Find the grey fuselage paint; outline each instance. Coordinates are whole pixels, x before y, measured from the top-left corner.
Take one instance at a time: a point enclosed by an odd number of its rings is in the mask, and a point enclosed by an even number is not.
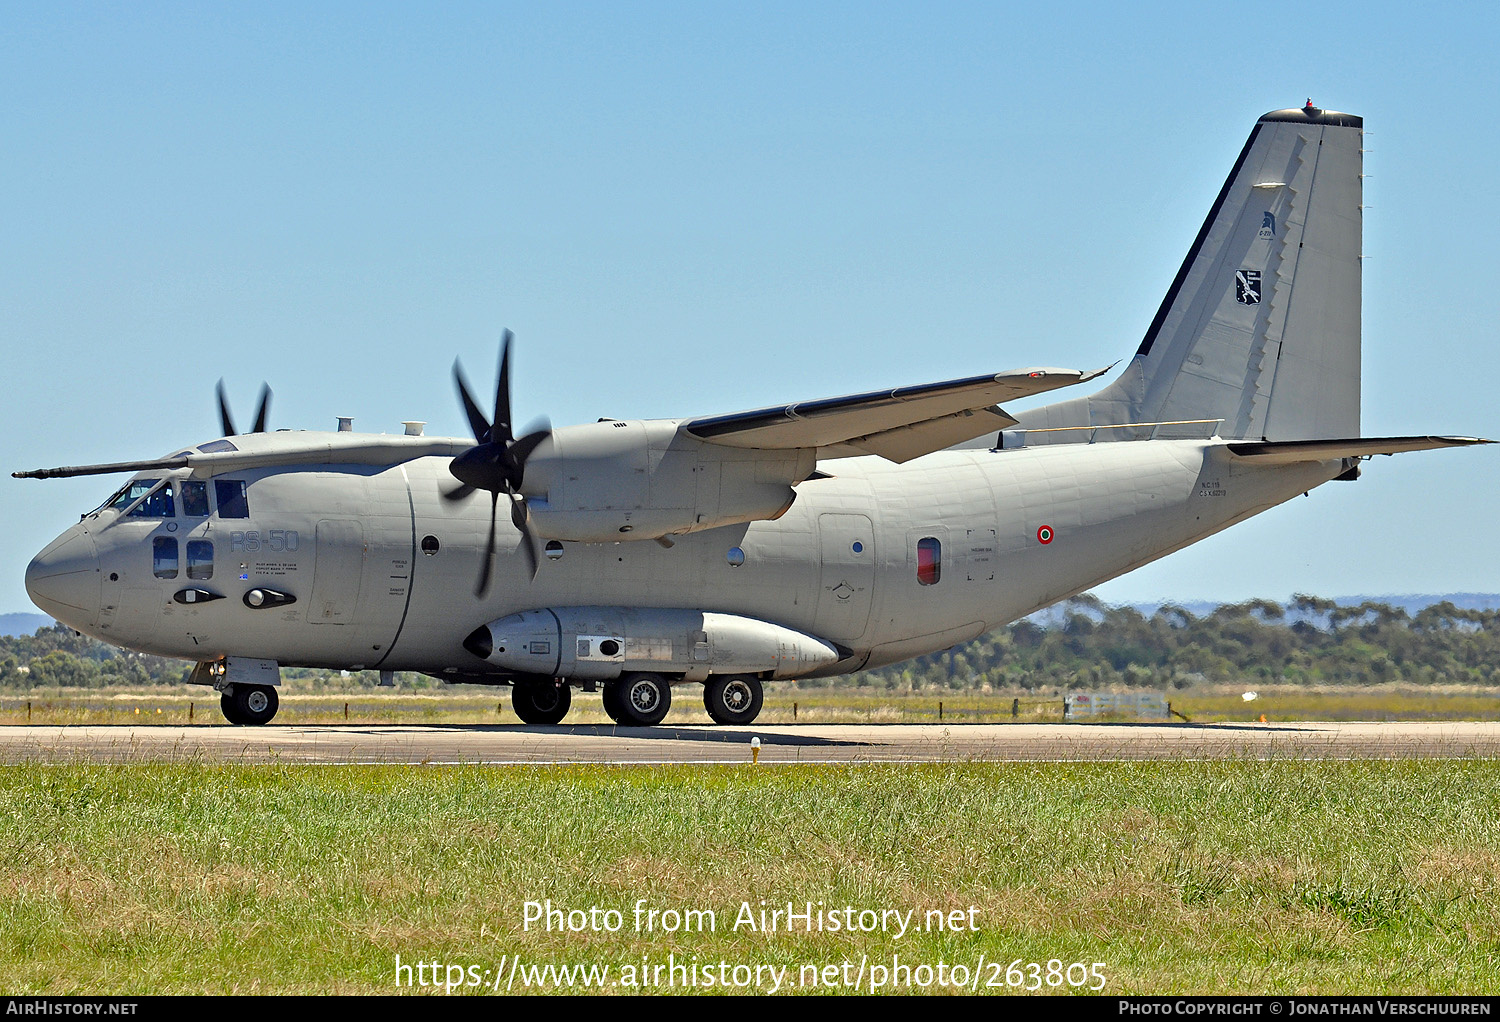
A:
[[[249,481],[251,520],[186,522],[92,516],[70,529],[90,534],[103,588],[99,608],[66,611],[73,627],[114,644],[150,653],[199,661],[229,655],[277,660],[282,665],[467,674],[488,669],[461,644],[476,626],[519,611],[587,604],[722,611],[783,625],[832,642],[851,655],[821,671],[830,674],[893,663],[962,642],[1179,549],[1333,478],[1342,469],[1339,460],[1262,468],[1232,457],[1218,440],[1158,440],[1129,443],[1052,445],[1001,451],[944,451],[898,466],[874,457],[823,462],[828,477],[801,482],[793,506],[780,518],[679,536],[670,548],[654,542],[565,543],[561,558],[541,557],[534,581],[506,513],[499,516],[494,579],[484,599],[474,592],[491,516],[487,494],[449,503],[440,494],[452,485],[445,457],[426,457],[382,469],[367,466],[269,467],[238,473]],[[185,580],[153,577],[152,542],[170,528],[178,538],[208,538],[216,543],[214,576],[198,583],[229,597],[193,606],[171,600]],[[241,533],[297,535],[296,550],[230,549],[228,529]],[[284,607],[251,609],[241,597],[256,586],[291,592],[300,602]],[[936,541],[936,581],[918,576],[923,540],[930,558]],[[129,634],[121,625],[144,616],[156,621],[149,633]],[[436,553],[418,550],[416,538],[437,537]],[[325,542],[345,547],[318,551],[320,523]],[[727,555],[735,547],[745,554],[738,566]]]

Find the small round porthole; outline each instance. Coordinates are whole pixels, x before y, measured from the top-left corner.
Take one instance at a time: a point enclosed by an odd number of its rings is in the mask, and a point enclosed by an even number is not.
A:
[[[423,553],[429,556],[435,555],[438,551],[440,547],[439,540],[434,535],[427,535],[421,540],[420,547]]]
[[[862,542],[856,540],[852,545],[852,549],[853,553],[858,554],[862,553],[864,549]]]
[[[729,549],[726,555],[728,563],[731,567],[738,567],[743,565],[745,561],[745,553],[741,548],[736,546]]]
[[[564,552],[564,548],[561,542],[554,540],[550,540],[545,544],[544,551],[546,557],[552,560],[556,560],[562,557]]]

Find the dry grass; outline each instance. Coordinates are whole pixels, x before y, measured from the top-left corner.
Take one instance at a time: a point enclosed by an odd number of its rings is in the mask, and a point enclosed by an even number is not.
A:
[[[1500,717],[1500,689],[1416,689],[1395,687],[1305,688],[1286,686],[1258,688],[1256,701],[1244,702],[1241,687],[1202,687],[1168,694],[1171,706],[1196,721],[1257,720],[1263,713],[1269,721],[1491,720]],[[1041,722],[1062,720],[1062,693],[889,691],[872,687],[799,688],[791,682],[768,685],[761,723],[802,723]],[[277,724],[377,723],[426,724],[515,723],[508,690],[471,687],[315,692],[292,685],[282,691]],[[172,723],[223,724],[217,694],[206,688],[178,686],[115,690],[58,689],[0,695],[0,724],[83,724]],[[709,723],[698,685],[677,688],[669,722]],[[575,692],[570,724],[608,723],[597,694]]]

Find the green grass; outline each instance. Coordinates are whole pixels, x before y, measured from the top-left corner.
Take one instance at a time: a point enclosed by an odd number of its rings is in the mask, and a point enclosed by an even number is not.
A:
[[[504,768],[171,766],[0,768],[0,970],[6,993],[395,992],[395,958],[488,968],[519,952],[527,963],[634,964],[682,958],[786,966],[900,959],[906,963],[1105,962],[1106,993],[1500,993],[1500,764],[1489,762],[1287,762],[1168,764],[1034,764],[785,768]],[[731,932],[736,908],[763,900],[911,911],[976,908],[977,932],[882,934]],[[547,898],[560,907],[620,909],[626,921],[620,933],[522,931],[523,903]],[[634,933],[630,909],[641,897],[656,908],[716,910],[716,933]]]

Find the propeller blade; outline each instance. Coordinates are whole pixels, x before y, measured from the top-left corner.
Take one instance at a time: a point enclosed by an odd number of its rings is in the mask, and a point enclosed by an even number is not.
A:
[[[519,439],[512,442],[507,452],[511,470],[507,481],[513,491],[519,491],[524,478],[524,471],[526,462],[537,447],[551,435],[550,424],[544,419],[540,421],[540,428],[535,429]]]
[[[269,405],[272,393],[268,385],[263,383],[257,413],[252,432],[257,433],[262,433],[267,431]]]
[[[229,407],[222,377],[216,387],[221,424],[226,437],[238,435]],[[256,415],[251,433],[267,432],[268,414],[272,392],[267,384],[263,384]]]
[[[512,521],[522,536],[520,545],[528,564],[529,576],[533,581],[536,577],[538,568],[534,539],[528,524],[528,516],[524,497],[518,494],[511,494]]]
[[[489,586],[493,560],[495,550],[498,492],[492,492],[492,513],[488,537],[481,572],[476,589],[476,596],[481,597],[485,596]]]
[[[458,392],[475,439],[480,444],[488,442],[491,429],[491,425],[472,397],[462,371],[459,361],[455,359],[454,368],[454,377]]]
[[[477,490],[489,491],[492,503],[490,529],[476,595],[483,597],[488,589],[494,566],[499,495],[504,491],[510,503],[512,522],[521,536],[521,546],[532,580],[536,577],[538,566],[535,538],[529,526],[529,516],[525,498],[519,491],[524,477],[526,462],[541,443],[551,436],[550,424],[544,418],[519,440],[514,437],[512,419],[510,362],[513,333],[507,328],[502,335],[493,422],[488,421],[473,396],[459,361],[455,360],[453,373],[457,390],[476,441],[475,446],[453,457],[448,470],[462,485],[440,494],[447,501],[463,500]]]
[[[221,425],[225,437],[238,435],[230,412],[224,387],[224,382],[221,378],[217,385],[217,392]]]
[[[513,440],[510,393],[510,354],[513,335],[510,329],[503,331],[500,368],[498,376],[495,405],[495,420],[490,438],[492,442],[508,444]]]

